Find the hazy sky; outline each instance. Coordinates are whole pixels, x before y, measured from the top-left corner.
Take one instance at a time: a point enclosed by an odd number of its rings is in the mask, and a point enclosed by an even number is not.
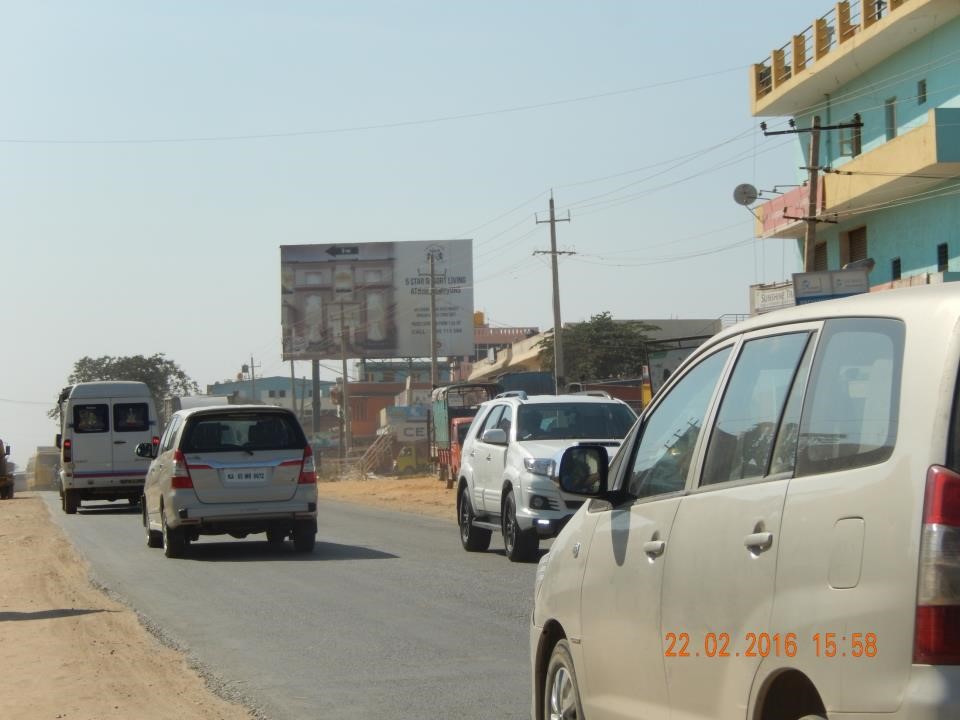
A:
[[[0,222],[4,351],[0,360],[0,432],[22,469],[37,444],[52,444],[56,428],[45,415],[79,357],[164,353],[201,384],[232,378],[253,355],[263,375],[290,374],[280,357],[279,245],[474,238],[474,302],[494,326],[552,325],[549,261],[532,251],[549,248],[548,225],[540,225],[552,187],[559,211],[573,220],[558,226],[559,248],[577,252],[560,260],[562,319],[575,322],[607,310],[616,318],[709,318],[748,311],[748,285],[786,279],[800,267],[795,246],[778,240],[754,241],[751,215],[731,200],[734,186],[749,181],[761,189],[796,181],[797,152],[789,137],[764,138],[749,110],[748,69],[831,8],[829,3],[666,3],[643,0],[431,2],[182,0],[95,2],[1,2]]]

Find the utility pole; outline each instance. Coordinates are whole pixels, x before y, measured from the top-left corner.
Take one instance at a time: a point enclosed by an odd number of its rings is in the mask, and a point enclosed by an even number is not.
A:
[[[429,252],[430,296],[429,306],[430,314],[430,347],[431,369],[431,389],[437,388],[438,384],[437,351],[436,301],[435,288],[435,259],[433,253]]]
[[[351,444],[350,409],[349,387],[347,373],[347,348],[346,329],[343,300],[340,304],[341,362],[342,360],[342,394],[341,398],[343,417],[344,443],[344,457],[348,457]]]
[[[312,403],[312,410],[311,419],[312,433],[319,433],[320,425],[320,416],[321,408],[320,395],[319,360],[315,358],[311,360],[311,367],[312,377],[311,381]],[[301,415],[303,411],[303,396],[301,396]]]
[[[809,189],[804,246],[804,272],[812,272],[815,264],[815,252],[817,220],[817,201],[819,178],[819,145],[821,129],[819,116],[814,116],[810,133],[810,138],[808,164],[808,171],[809,175],[808,184]]]
[[[291,409],[296,413],[297,404],[296,403],[296,388],[295,377],[294,362],[291,358],[290,362],[290,366],[291,398]]]
[[[791,129],[782,131],[768,131],[764,122],[760,126],[765,136],[810,132],[810,138],[807,169],[808,173],[808,200],[806,214],[803,218],[783,214],[783,218],[790,220],[803,220],[806,224],[804,242],[804,272],[813,272],[815,263],[816,231],[818,222],[837,222],[818,218],[818,209],[817,205],[819,186],[819,157],[820,135],[822,131],[863,127],[859,114],[854,114],[854,122],[821,126],[819,116],[813,116],[810,128],[796,128],[792,119],[790,121]]]
[[[550,251],[535,251],[534,254],[550,254],[552,267],[552,291],[553,313],[554,364],[555,390],[559,393],[565,384],[564,373],[559,290],[558,262],[557,256],[562,254],[573,255],[574,251],[558,251],[556,243],[556,222],[570,222],[569,210],[566,218],[556,219],[555,214],[555,208],[552,190],[549,202],[549,220],[541,221],[535,218],[535,223],[540,224],[549,222],[550,226],[551,247]]]

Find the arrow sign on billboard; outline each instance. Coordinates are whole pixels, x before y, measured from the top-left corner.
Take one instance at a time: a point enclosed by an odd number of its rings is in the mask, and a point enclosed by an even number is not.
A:
[[[331,246],[326,251],[326,253],[335,257],[350,256],[359,256],[359,250],[358,246]]]

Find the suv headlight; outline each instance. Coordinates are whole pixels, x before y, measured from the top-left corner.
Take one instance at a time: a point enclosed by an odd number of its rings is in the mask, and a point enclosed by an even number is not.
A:
[[[550,477],[554,476],[555,464],[554,459],[538,458],[524,458],[524,466],[527,471],[534,474]]]

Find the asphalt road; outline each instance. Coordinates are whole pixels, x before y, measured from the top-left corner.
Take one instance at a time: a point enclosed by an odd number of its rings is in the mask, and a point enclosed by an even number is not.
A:
[[[464,553],[453,521],[328,502],[321,505],[317,546],[311,555],[295,555],[289,542],[279,549],[270,548],[262,535],[241,540],[213,535],[191,545],[191,557],[175,561],[146,546],[138,511],[119,502],[85,506],[74,516],[63,515],[56,493],[43,493],[53,516],[91,564],[93,579],[119,596],[220,679],[253,702],[271,720],[479,719],[516,720],[529,718],[529,656],[527,634],[536,564],[512,564],[504,558],[498,537],[488,553]]]

